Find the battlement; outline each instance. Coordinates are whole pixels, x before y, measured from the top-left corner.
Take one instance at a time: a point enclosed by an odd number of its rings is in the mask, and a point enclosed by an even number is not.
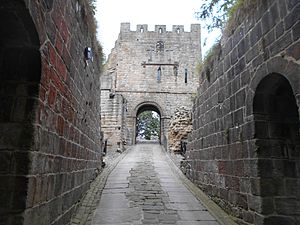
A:
[[[179,34],[185,32],[184,30],[184,26],[182,25],[173,25],[171,31],[169,31],[166,29],[166,25],[155,25],[155,29],[152,31],[148,30],[148,24],[139,24],[136,26],[136,30],[131,30],[130,27],[130,23],[121,23],[121,30],[120,28],[121,33],[134,32],[138,33],[153,32],[161,34],[166,33],[171,33],[171,32],[175,33]],[[189,32],[200,32],[201,28],[200,24],[191,24],[191,31]]]

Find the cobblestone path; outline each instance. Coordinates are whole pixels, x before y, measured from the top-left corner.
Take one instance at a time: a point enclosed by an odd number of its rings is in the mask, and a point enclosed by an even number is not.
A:
[[[106,184],[103,190],[100,202],[95,211],[92,221],[93,225],[107,224],[122,225],[156,224],[199,225],[215,225],[219,224],[216,220],[207,210],[191,193],[180,180],[172,171],[166,160],[166,156],[159,145],[153,144],[139,144],[134,147],[116,167],[109,176]]]

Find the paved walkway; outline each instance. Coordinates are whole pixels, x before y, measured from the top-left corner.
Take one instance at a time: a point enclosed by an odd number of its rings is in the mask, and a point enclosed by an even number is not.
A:
[[[150,224],[202,225],[215,225],[219,224],[216,220],[198,200],[193,195],[173,172],[166,159],[166,155],[158,144],[138,144],[123,158],[111,173],[108,178],[102,193],[100,202],[94,213],[92,221],[92,225],[127,225]]]

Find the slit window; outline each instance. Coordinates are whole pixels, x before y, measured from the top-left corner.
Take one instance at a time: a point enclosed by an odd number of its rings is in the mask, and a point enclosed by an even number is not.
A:
[[[162,28],[159,28],[159,34],[162,34]]]
[[[161,80],[161,67],[159,66],[157,70],[157,81],[160,82]]]
[[[177,76],[178,74],[178,68],[179,67],[175,66],[173,68],[174,75]]]
[[[140,29],[140,33],[143,33],[144,32],[144,28],[142,26]]]
[[[188,73],[187,69],[185,69],[185,71],[184,82],[187,83]]]

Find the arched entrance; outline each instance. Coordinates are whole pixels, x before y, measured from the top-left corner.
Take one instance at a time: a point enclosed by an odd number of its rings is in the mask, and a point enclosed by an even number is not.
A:
[[[262,202],[261,213],[265,224],[295,224],[300,215],[299,207],[300,203],[299,193],[300,187],[300,175],[299,171],[300,159],[300,146],[299,123],[298,107],[289,81],[282,75],[273,73],[263,78],[257,87],[254,98],[253,106],[253,110],[255,125],[255,135],[257,148],[258,166],[258,175],[260,186],[260,190],[257,194],[261,196]]]
[[[0,219],[0,224],[22,224],[22,213],[26,207],[28,184],[28,175],[30,168],[30,162],[29,151],[32,145],[34,133],[33,122],[35,117],[34,106],[37,101],[41,71],[41,62],[39,48],[39,40],[38,35],[31,17],[25,5],[24,1],[11,0],[1,2],[0,13]]]
[[[157,104],[148,102],[149,103],[143,103],[138,106],[136,110],[135,116],[134,133],[134,143],[137,143],[138,141],[147,140],[157,141],[161,144],[163,130],[162,121],[162,115],[160,107]]]

